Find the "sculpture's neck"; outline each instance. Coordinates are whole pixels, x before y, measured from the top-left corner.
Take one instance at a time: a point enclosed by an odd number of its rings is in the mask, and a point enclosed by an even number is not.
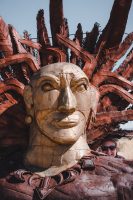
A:
[[[86,141],[85,135],[80,136],[78,140],[72,145],[57,144],[52,141],[47,137],[45,135],[41,134],[39,130],[34,128],[34,134],[32,131],[32,136],[30,139],[30,143],[26,156],[26,163],[31,166],[35,166],[44,169],[46,169],[46,171],[42,172],[41,175],[52,175],[57,174],[66,169],[72,166],[78,162],[85,154],[89,153],[90,150],[88,145]]]

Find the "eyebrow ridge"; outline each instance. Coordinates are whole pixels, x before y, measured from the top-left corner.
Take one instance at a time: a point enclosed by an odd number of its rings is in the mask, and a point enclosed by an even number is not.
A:
[[[81,77],[83,78],[75,78],[71,80],[71,84],[73,87],[73,85],[78,83],[84,81],[88,84],[89,84],[89,82],[87,78],[85,77]]]
[[[47,81],[48,80],[55,83],[59,85],[59,78],[57,76],[49,74],[45,74],[47,75],[43,75],[42,78],[41,76],[37,83],[37,86],[44,81]]]

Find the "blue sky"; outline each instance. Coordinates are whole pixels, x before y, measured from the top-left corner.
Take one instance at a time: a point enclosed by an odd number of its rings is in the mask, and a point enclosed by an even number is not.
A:
[[[103,29],[107,22],[109,18],[110,13],[114,0],[63,0],[64,13],[64,17],[68,19],[68,21],[70,33],[75,33],[77,25],[79,22],[82,24],[84,32],[89,31],[91,30],[95,22],[98,22],[101,26],[101,30]],[[23,31],[26,30],[30,33],[33,38],[36,37],[36,16],[39,9],[44,9],[46,23],[49,33],[49,37],[51,34],[50,35],[49,20],[49,0],[1,0],[0,7],[0,16],[2,16],[6,22],[6,23],[11,24],[16,28],[20,35],[23,35]],[[130,11],[127,25],[126,30],[125,32],[128,33],[133,31],[132,18],[133,20],[133,4]]]

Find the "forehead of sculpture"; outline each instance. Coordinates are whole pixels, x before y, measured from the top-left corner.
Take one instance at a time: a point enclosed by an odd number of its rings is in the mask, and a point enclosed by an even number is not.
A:
[[[52,76],[59,77],[63,74],[68,74],[72,77],[70,78],[84,78],[88,79],[86,75],[78,66],[71,63],[67,63],[63,62],[64,63],[56,63],[48,65],[47,65],[43,67],[37,72],[36,72],[32,78],[32,82],[33,81],[40,79],[41,77],[48,76]]]

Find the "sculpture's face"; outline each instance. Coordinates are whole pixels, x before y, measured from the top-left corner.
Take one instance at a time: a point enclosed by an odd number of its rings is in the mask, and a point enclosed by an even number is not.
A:
[[[37,125],[42,134],[43,134],[56,143],[63,144],[72,144],[83,134],[86,127],[86,123],[90,112],[91,102],[91,93],[88,79],[84,73],[80,68],[75,65],[67,63],[57,63],[55,64],[49,65],[45,67],[41,68],[40,72],[35,75],[32,81],[32,95],[34,110],[34,117]]]

